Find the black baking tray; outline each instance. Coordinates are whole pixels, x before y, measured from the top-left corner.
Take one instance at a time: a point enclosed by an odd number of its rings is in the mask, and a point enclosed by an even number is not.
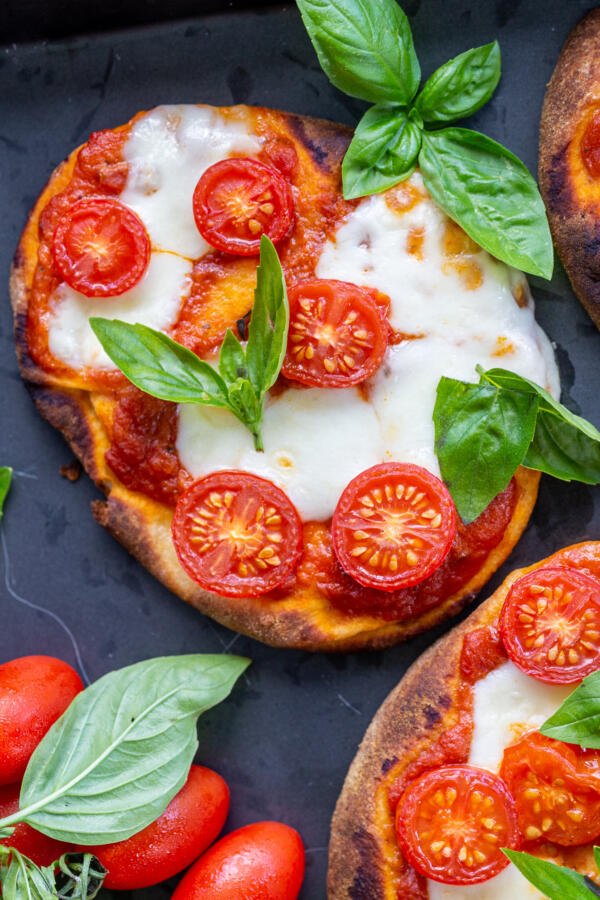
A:
[[[329,821],[348,766],[373,713],[409,665],[445,628],[386,651],[345,655],[317,655],[268,648],[214,624],[173,597],[92,520],[88,505],[99,494],[85,476],[73,484],[60,477],[58,469],[72,458],[61,437],[39,418],[20,380],[15,360],[7,288],[0,316],[0,463],[14,466],[16,476],[0,533],[0,660],[42,651],[81,665],[91,680],[113,669],[153,655],[230,651],[250,656],[255,661],[230,700],[201,719],[199,760],[223,773],[231,785],[233,802],[228,828],[265,818],[284,820],[301,830],[307,849],[307,874],[302,900],[324,899]],[[28,2],[3,5],[5,47],[0,47],[0,264],[3,285],[7,283],[10,260],[28,212],[54,166],[93,130],[121,124],[137,111],[164,102],[257,103],[353,124],[362,110],[361,104],[338,93],[322,74],[294,5],[194,4],[194,9],[214,9],[193,18],[158,21],[167,4],[122,2],[105,5],[104,14],[66,16],[77,4],[64,1]],[[498,37],[503,51],[503,79],[494,100],[473,119],[473,124],[508,145],[535,170],[539,113],[544,89],[566,33],[589,7],[588,2],[556,0],[411,0],[406,4],[425,74],[457,52]],[[532,278],[539,320],[555,343],[567,405],[600,423],[600,336],[574,298],[559,265],[551,285]],[[600,506],[598,490],[544,478],[536,511],[524,536],[489,590],[514,566],[529,563],[569,543],[600,536]],[[170,897],[173,883],[136,893],[151,900]],[[192,3],[170,5],[169,15],[189,14]],[[45,38],[87,28],[100,30],[50,41]],[[146,24],[123,30],[123,22],[141,22]],[[66,20],[51,20],[49,8]]]

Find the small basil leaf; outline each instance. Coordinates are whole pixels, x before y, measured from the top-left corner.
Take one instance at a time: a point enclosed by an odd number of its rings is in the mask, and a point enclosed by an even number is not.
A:
[[[537,888],[550,900],[589,900],[594,895],[588,888],[584,877],[573,870],[539,858],[525,852],[503,849],[505,854],[531,884]]]
[[[246,358],[249,379],[259,399],[271,388],[277,379],[286,353],[289,322],[289,307],[284,276],[276,250],[269,238],[262,235],[260,247],[260,263],[257,270],[257,281],[254,304],[249,325]]]
[[[262,408],[263,402],[258,400],[250,383],[247,379],[240,378],[230,385],[228,394],[230,406],[235,415],[246,425],[255,437],[255,446],[258,451],[263,449],[262,439],[260,433],[260,423],[262,416]]]
[[[248,376],[244,349],[232,331],[228,329],[220,349],[219,358],[219,371],[224,381],[229,384],[235,381],[239,378],[247,378]]]
[[[377,105],[370,108],[360,121],[342,164],[343,190],[345,199],[352,199],[380,192],[407,178],[414,169],[421,144],[421,132],[418,126],[408,118],[406,112],[398,108]]]
[[[10,848],[10,860],[8,866],[0,872],[2,900],[57,900],[58,896],[52,867],[38,867],[34,862],[14,848]]]
[[[0,519],[2,519],[5,501],[11,485],[13,470],[9,467],[0,467]]]
[[[533,441],[524,460],[524,465],[566,481],[574,480],[591,484],[600,483],[600,432],[591,423],[567,409],[539,385],[512,372],[501,369],[492,369],[482,375],[487,381],[507,389],[535,394],[540,398],[538,416]]]
[[[425,122],[430,123],[450,122],[471,115],[488,102],[497,87],[501,74],[501,58],[499,44],[495,42],[469,50],[450,60],[434,72],[427,81],[415,101],[415,106]]]
[[[566,699],[552,716],[541,726],[540,731],[547,736],[568,743],[578,744],[583,747],[600,749],[600,670],[586,677],[582,682]]]
[[[425,132],[418,162],[427,188],[440,207],[465,230],[470,237],[494,256],[512,266],[549,279],[553,269],[553,247],[545,211],[536,183],[524,165],[503,146],[483,135],[467,129],[451,128],[432,132]]]
[[[197,747],[196,721],[201,714],[227,697],[236,681],[249,664],[247,659],[224,655],[188,655],[147,660],[105,675],[77,696],[62,716],[46,734],[29,761],[21,787],[20,811],[2,822],[25,821],[46,835],[80,845],[95,845],[124,840],[141,830],[158,817],[185,782]]]
[[[144,392],[164,400],[181,403],[197,403],[223,407],[227,406],[227,391],[223,380],[212,367],[189,350],[162,333],[142,324],[130,324],[123,321],[92,317],[90,324],[107,354],[129,380]]]
[[[435,448],[442,476],[453,498],[461,518],[466,524],[478,517],[499,492],[505,489],[514,473],[524,458],[534,433],[538,401],[535,396],[500,390],[489,384],[473,384],[442,377],[438,385],[433,415],[435,431]]]
[[[323,69],[331,82],[339,89],[349,95],[372,102],[392,102],[406,105],[412,100],[418,88],[420,77],[420,69],[414,46],[409,22],[405,14],[394,0],[296,0],[303,21]]]

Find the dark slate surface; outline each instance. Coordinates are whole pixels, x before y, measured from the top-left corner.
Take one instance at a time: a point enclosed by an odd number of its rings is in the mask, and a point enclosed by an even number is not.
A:
[[[93,522],[88,504],[98,494],[85,477],[73,485],[60,477],[58,469],[72,457],[59,436],[39,418],[18,376],[14,356],[7,289],[0,319],[1,462],[15,467],[16,477],[2,530],[0,659],[44,651],[76,663],[79,657],[89,678],[146,657],[197,651],[234,651],[254,658],[252,669],[231,700],[201,720],[201,760],[226,775],[234,795],[229,827],[264,818],[281,819],[301,829],[308,851],[308,868],[303,900],[324,898],[329,820],[347,768],[371,716],[410,663],[437,635],[433,633],[381,654],[322,656],[266,648],[210,622],[170,595]],[[141,108],[167,102],[258,103],[353,123],[362,106],[336,92],[322,75],[293,6],[232,12],[224,2],[222,14],[47,43],[13,44],[0,49],[0,168],[2,207],[0,238],[2,282],[6,284],[11,256],[30,207],[53,167],[92,130],[120,124]],[[502,45],[505,73],[496,99],[476,117],[475,125],[507,144],[533,168],[536,160],[538,116],[544,88],[565,35],[589,4],[586,0],[498,0],[494,2],[411,0],[407,4],[425,74],[457,52],[498,37]],[[600,337],[573,297],[560,267],[550,287],[534,279],[539,319],[556,343],[567,403],[596,422],[600,421],[597,361]],[[563,485],[546,478],[531,525],[503,571],[534,560],[570,542],[599,536],[600,509],[594,489]],[[143,891],[148,900],[170,897],[170,886]]]

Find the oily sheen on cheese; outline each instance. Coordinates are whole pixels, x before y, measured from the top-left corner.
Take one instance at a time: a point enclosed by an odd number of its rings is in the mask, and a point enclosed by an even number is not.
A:
[[[220,410],[196,406],[180,407],[177,447],[181,462],[195,478],[221,468],[240,468],[272,480],[288,494],[305,520],[326,520],[331,516],[342,491],[354,475],[379,462],[393,460],[418,463],[439,475],[434,449],[432,414],[437,383],[442,375],[475,380],[475,365],[508,367],[543,385],[558,397],[558,376],[549,342],[536,323],[525,278],[472,245],[448,246],[449,220],[427,195],[417,172],[405,188],[412,202],[399,203],[395,190],[360,201],[328,238],[315,264],[315,276],[348,281],[374,288],[391,297],[390,324],[408,338],[389,347],[382,366],[364,390],[309,390],[294,387],[268,398],[264,426],[265,453],[256,453],[250,434],[236,419]],[[192,214],[192,195],[198,179],[209,166],[228,156],[253,156],[261,150],[261,139],[253,132],[251,116],[238,108],[224,113],[202,106],[163,106],[136,118],[124,145],[129,177],[119,199],[141,216],[153,245],[150,267],[142,282],[122,297],[90,302],[63,284],[54,293],[49,328],[50,350],[72,367],[113,368],[89,327],[89,316],[98,315],[140,322],[168,332],[176,322],[181,305],[188,293],[192,263],[211,250],[198,233]]]
[[[524,674],[509,660],[475,683],[473,715],[474,728],[468,763],[498,773],[504,749],[527,731],[537,729],[560,705],[572,690],[574,686],[546,685]],[[482,884],[470,886],[451,886],[428,881],[429,900],[539,900],[544,896],[531,885],[511,863],[502,873]]]

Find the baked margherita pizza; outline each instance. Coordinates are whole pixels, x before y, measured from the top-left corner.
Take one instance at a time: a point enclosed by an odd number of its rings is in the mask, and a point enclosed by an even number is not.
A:
[[[559,394],[558,377],[550,344],[536,323],[526,279],[484,252],[430,200],[418,172],[395,189],[355,202],[342,199],[340,167],[351,133],[339,125],[259,108],[190,106],[157,107],[122,127],[95,133],[55,171],[32,212],[18,248],[11,282],[20,367],[41,413],[63,433],[107,499],[94,504],[94,515],[162,582],[198,609],[232,628],[274,645],[331,650],[387,646],[435,624],[460,608],[504,561],[525,527],[535,501],[539,474],[522,468],[475,522],[463,524],[439,475],[431,416],[441,375],[475,381],[475,366],[503,365]],[[231,353],[226,375],[235,381],[237,348],[247,340],[262,241],[267,236],[279,255],[289,298],[289,334],[280,374],[267,393],[260,445],[230,408],[162,401],[133,387],[107,355],[89,322],[101,318],[147,326],[216,366],[216,355],[225,340]],[[237,410],[251,403],[241,383],[235,385]]]
[[[598,63],[600,52],[600,9],[594,9],[578,24],[566,41],[547,89],[541,119],[539,163],[539,179],[555,244],[576,294],[596,325],[600,327],[600,70]]]
[[[460,626],[441,639],[414,664],[377,713],[352,764],[333,818],[330,852],[329,900],[541,900],[542,896],[506,857],[501,848],[518,849],[599,879],[591,848],[600,833],[600,752],[545,736],[539,729],[587,675],[600,670],[600,542],[573,545],[528,568],[513,572],[490,598]]]

